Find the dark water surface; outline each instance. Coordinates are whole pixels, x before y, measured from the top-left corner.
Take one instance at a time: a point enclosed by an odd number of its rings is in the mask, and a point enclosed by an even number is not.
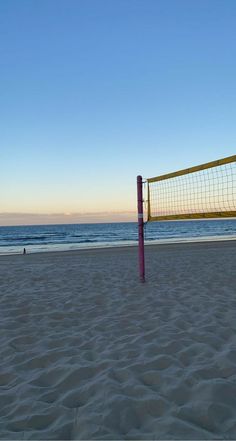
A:
[[[21,253],[25,246],[27,252],[53,251],[87,248],[105,247],[137,244],[138,232],[137,223],[80,224],[25,226],[0,227],[0,254],[4,254]],[[236,238],[236,219],[224,220],[181,221],[171,222],[160,222],[150,223],[145,226],[145,239],[147,243],[151,243],[163,241],[167,242],[182,241],[189,241],[198,239],[205,240],[213,239],[215,240]]]

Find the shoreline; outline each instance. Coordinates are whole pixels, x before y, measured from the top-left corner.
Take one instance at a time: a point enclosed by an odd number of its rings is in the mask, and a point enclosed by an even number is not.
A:
[[[66,253],[75,252],[94,251],[98,250],[121,249],[137,248],[139,243],[128,243],[127,244],[125,240],[122,244],[122,242],[113,244],[114,243],[104,244],[100,243],[96,245],[92,244],[91,246],[83,245],[79,243],[71,244],[53,244],[48,245],[48,249],[41,250],[43,245],[28,245],[22,246],[18,252],[5,252],[0,249],[0,256],[14,256],[22,254],[22,250],[25,246],[27,255],[37,254]],[[145,241],[145,247],[160,246],[175,245],[200,243],[225,242],[230,242],[236,240],[236,236],[227,235],[229,236],[209,236],[197,237],[169,239],[165,239]],[[34,249],[29,250],[30,246]],[[38,247],[38,250],[35,250],[35,247]],[[72,246],[68,249],[68,245]]]

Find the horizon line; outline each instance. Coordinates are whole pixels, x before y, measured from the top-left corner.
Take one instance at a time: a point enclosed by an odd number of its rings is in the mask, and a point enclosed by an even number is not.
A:
[[[78,224],[112,223],[119,222],[136,222],[136,215],[135,211],[121,211],[113,212],[105,211],[101,212],[67,213],[69,212],[61,213],[52,213],[8,212],[0,213],[0,226],[15,226],[46,225],[55,225]]]

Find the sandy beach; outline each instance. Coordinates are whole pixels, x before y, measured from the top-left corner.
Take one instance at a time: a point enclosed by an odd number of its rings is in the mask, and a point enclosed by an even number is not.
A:
[[[163,245],[146,247],[147,282],[140,285],[137,272],[137,247],[128,248],[7,256],[0,256],[0,349],[1,353],[0,390],[0,439],[7,439],[196,439],[236,439],[236,241]]]

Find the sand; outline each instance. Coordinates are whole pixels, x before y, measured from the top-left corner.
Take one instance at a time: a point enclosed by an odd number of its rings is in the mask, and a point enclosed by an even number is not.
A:
[[[137,248],[131,248],[9,256],[0,256],[0,357],[1,361],[0,382],[0,439],[229,439],[236,439],[236,241],[223,242],[146,246],[147,282],[140,285],[137,275]]]

